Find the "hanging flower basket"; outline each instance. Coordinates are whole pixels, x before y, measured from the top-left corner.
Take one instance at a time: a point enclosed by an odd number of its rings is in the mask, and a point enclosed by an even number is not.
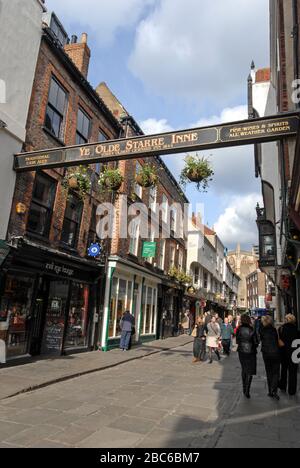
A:
[[[100,175],[99,182],[98,181],[100,188],[101,191],[105,191],[118,192],[120,189],[124,181],[124,177],[122,175],[119,169],[110,169],[106,168]]]
[[[154,166],[147,164],[145,164],[141,169],[139,173],[136,175],[135,179],[137,184],[144,188],[148,188],[156,186],[158,183],[158,177],[156,168]]]
[[[62,185],[66,191],[71,190],[69,189],[76,191],[83,200],[91,190],[92,183],[91,182],[87,167],[80,166],[71,171],[69,170],[62,181]]]
[[[74,190],[78,189],[79,185],[78,182],[78,178],[74,176],[71,176],[73,177],[68,178],[68,184],[70,189],[74,189]]]
[[[200,157],[199,155],[193,156],[188,155],[185,159],[185,166],[181,174],[180,178],[180,182],[181,186],[185,189],[187,184],[192,182],[197,184],[197,189],[200,191],[206,192],[209,184],[213,179],[212,178],[214,174],[211,164],[208,159],[204,157]]]
[[[186,274],[183,270],[179,270],[178,268],[174,267],[172,267],[169,271],[169,273],[168,273],[170,277],[171,278],[177,281],[182,284],[184,284],[188,286],[192,285],[193,281],[193,280],[191,276]]]

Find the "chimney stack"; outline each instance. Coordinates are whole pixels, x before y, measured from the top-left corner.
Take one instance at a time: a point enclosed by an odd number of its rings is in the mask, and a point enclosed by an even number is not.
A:
[[[64,49],[65,51],[81,73],[87,80],[90,59],[91,55],[90,49],[87,44],[88,40],[88,36],[86,33],[82,33],[81,41],[82,42],[78,43],[78,39],[76,35],[73,35],[71,39],[71,44],[67,44]]]

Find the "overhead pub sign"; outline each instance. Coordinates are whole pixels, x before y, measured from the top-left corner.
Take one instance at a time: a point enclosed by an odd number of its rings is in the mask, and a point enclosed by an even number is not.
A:
[[[120,160],[144,158],[154,156],[196,151],[233,146],[238,146],[279,140],[288,137],[297,136],[299,128],[299,113],[285,113],[274,116],[241,121],[222,125],[197,128],[183,131],[165,133],[151,136],[142,136],[109,141],[81,146],[75,146],[24,153],[15,155],[14,168],[17,172],[51,168],[93,164],[101,162],[106,163]]]

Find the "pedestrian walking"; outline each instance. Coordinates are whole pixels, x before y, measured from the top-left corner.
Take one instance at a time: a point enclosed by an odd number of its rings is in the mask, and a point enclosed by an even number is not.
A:
[[[278,333],[274,325],[273,320],[271,316],[262,316],[260,331],[259,333],[262,347],[262,351],[267,377],[269,393],[268,396],[278,401],[280,400],[278,393],[279,382],[280,376],[280,351],[278,339]]]
[[[208,331],[206,324],[205,326],[205,321],[203,317],[199,317],[197,320],[193,333],[194,338],[194,342],[193,351],[194,357],[193,361],[194,363],[198,362],[202,362],[205,361],[206,353],[206,339]]]
[[[121,334],[120,349],[124,351],[128,351],[133,331],[134,331],[134,326],[135,320],[133,316],[130,311],[126,311],[123,315],[120,324],[121,330]]]
[[[221,356],[220,355],[219,350],[221,335],[221,330],[219,325],[217,322],[215,317],[212,317],[211,321],[207,326],[207,346],[209,350],[209,363],[212,364],[213,362],[213,352],[215,353],[219,361],[221,360]]]
[[[237,338],[238,352],[242,370],[243,392],[246,398],[250,400],[250,392],[253,378],[257,373],[257,350],[258,344],[257,337],[251,325],[251,321],[249,316],[243,315],[241,318],[241,323],[237,331]]]
[[[290,314],[285,317],[285,323],[279,330],[279,341],[281,360],[281,374],[280,378],[279,387],[282,392],[287,392],[291,396],[295,396],[297,392],[297,385],[298,365],[293,362],[292,357],[294,350],[292,346],[294,341],[299,338],[299,335],[297,327],[297,321],[295,315]]]
[[[230,356],[231,352],[232,339],[234,335],[234,331],[230,323],[228,318],[225,318],[223,323],[221,327],[221,331],[222,345],[224,352],[225,355]]]

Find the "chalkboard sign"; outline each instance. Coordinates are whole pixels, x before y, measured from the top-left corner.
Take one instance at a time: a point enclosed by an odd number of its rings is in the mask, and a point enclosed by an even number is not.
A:
[[[56,318],[52,318],[48,316],[46,322],[45,327],[42,346],[42,354],[51,355],[61,355],[62,349],[63,340],[64,332],[64,322]]]

